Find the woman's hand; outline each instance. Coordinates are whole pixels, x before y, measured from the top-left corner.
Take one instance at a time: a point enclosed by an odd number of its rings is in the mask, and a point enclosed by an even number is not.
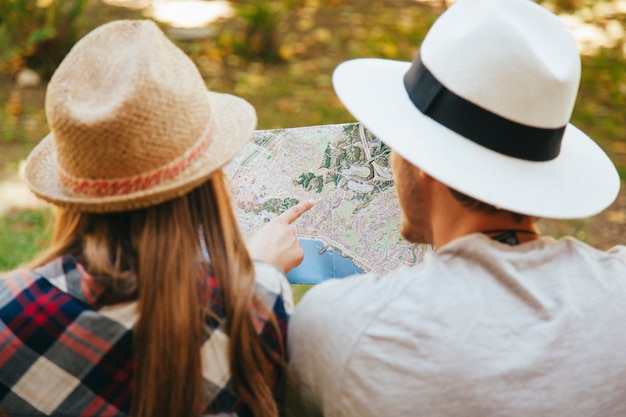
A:
[[[313,206],[313,202],[308,200],[299,203],[293,206],[272,220],[260,229],[246,241],[248,251],[251,257],[272,264],[277,267],[282,269],[285,274],[302,262],[305,253],[300,245],[295,229],[290,225]]]

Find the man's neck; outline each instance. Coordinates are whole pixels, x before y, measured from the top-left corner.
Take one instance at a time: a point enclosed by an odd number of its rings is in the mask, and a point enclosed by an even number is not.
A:
[[[520,244],[538,238],[540,234],[534,217],[526,216],[520,219],[505,210],[498,211],[493,213],[469,209],[456,200],[448,190],[443,188],[437,192],[433,202],[433,209],[431,213],[431,221],[433,236],[433,242],[436,247],[441,247],[453,240],[472,233],[484,233],[491,237],[507,231],[514,231]]]
[[[477,216],[464,216],[443,219],[433,226],[433,233],[434,243],[436,247],[440,247],[459,237],[474,233],[484,233],[489,236],[493,237],[510,231],[516,234],[519,243],[524,243],[528,241],[536,239],[540,234],[533,219],[529,217],[524,217],[520,223],[511,218],[510,213],[502,212],[492,215],[476,212]]]

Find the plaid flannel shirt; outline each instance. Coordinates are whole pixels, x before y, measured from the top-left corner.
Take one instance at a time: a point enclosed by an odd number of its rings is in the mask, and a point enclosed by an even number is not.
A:
[[[137,320],[136,301],[121,301],[114,298],[87,273],[74,259],[66,257],[58,259],[34,271],[16,270],[0,278],[0,416],[72,416],[127,416],[130,410],[133,373],[132,329]],[[207,401],[206,414],[249,415],[249,410],[240,400],[233,388],[227,357],[228,337],[216,320],[207,319],[207,336],[201,348]],[[255,263],[257,293],[272,309],[284,337],[293,305],[291,290],[285,276],[270,265]],[[284,348],[272,326],[256,312],[251,312],[258,332],[264,342],[280,353]],[[220,317],[225,317],[223,302],[216,280],[208,275],[208,301],[213,312]]]

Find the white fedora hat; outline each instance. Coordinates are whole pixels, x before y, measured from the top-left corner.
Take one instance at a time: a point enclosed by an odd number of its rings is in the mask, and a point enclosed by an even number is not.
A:
[[[413,63],[376,59],[357,59],[342,63],[333,73],[333,83],[338,96],[350,112],[380,139],[406,159],[446,185],[493,206],[524,214],[550,218],[578,218],[596,214],[612,203],[619,191],[620,181],[613,163],[591,138],[569,123],[580,79],[580,57],[573,38],[555,15],[529,0],[459,0],[438,19],[429,31]]]

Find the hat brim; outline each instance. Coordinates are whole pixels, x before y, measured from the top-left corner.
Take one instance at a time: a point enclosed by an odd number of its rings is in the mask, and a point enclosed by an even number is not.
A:
[[[200,185],[216,170],[229,162],[244,145],[249,141],[256,126],[256,113],[251,104],[236,96],[221,93],[207,92],[211,105],[214,121],[212,139],[204,154],[176,178],[145,190],[120,195],[96,197],[80,196],[68,192],[61,184],[56,170],[57,164],[57,156],[55,150],[53,133],[49,134],[32,150],[27,159],[24,171],[24,176],[28,186],[35,195],[57,206],[85,212],[111,212],[138,209],[157,204],[183,195]]]
[[[581,218],[596,214],[612,203],[619,192],[620,180],[616,169],[604,151],[588,136],[571,124],[567,126],[558,158],[545,162],[534,162],[506,156],[481,146],[443,126],[421,113],[413,104],[404,87],[403,78],[411,63],[381,59],[357,59],[341,63],[333,73],[333,83],[336,93],[347,109],[377,137],[407,160],[441,182],[463,193],[500,208],[528,215],[550,218]]]

